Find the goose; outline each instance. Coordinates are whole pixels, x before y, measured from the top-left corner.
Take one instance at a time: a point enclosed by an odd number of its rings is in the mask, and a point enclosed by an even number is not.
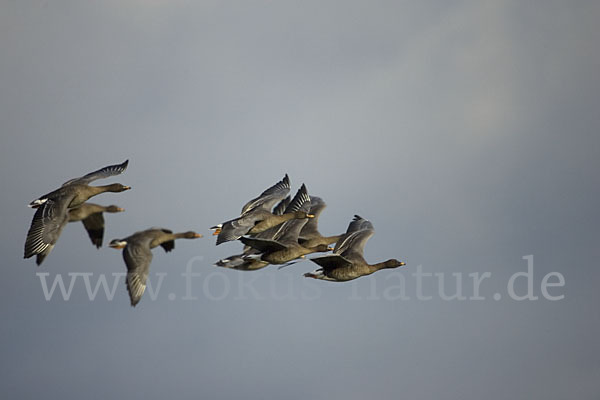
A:
[[[306,273],[304,277],[340,282],[352,280],[364,276],[369,275],[381,269],[390,268],[395,268],[406,265],[406,264],[395,259],[391,259],[386,261],[375,264],[368,264],[363,257],[364,247],[369,238],[374,234],[374,229],[371,222],[355,214],[353,221],[350,223],[345,235],[338,241],[332,254],[309,259],[322,267],[310,273]]]
[[[72,179],[66,182],[59,188],[29,203],[29,207],[37,209],[27,235],[24,252],[24,258],[36,257],[36,264],[40,265],[52,250],[68,220],[68,210],[81,205],[90,198],[104,192],[121,192],[132,188],[118,183],[100,186],[88,186],[91,182],[123,173],[127,168],[128,160],[120,164],[108,166],[87,174],[81,177]]]
[[[284,198],[289,193],[290,187],[290,182],[287,173],[283,179],[267,189],[256,198],[252,199],[243,206],[240,216],[236,218],[211,227],[214,231],[213,235],[218,235],[216,245],[229,241],[236,240],[246,234],[254,235],[281,224],[292,219],[297,219],[314,218],[308,212],[300,211],[278,215],[274,215],[270,210],[273,205]]]
[[[153,257],[151,250],[160,245],[167,253],[175,248],[175,239],[185,238],[190,239],[201,238],[202,235],[192,231],[178,233],[174,233],[170,230],[162,228],[151,228],[146,230],[137,232],[123,239],[114,239],[109,243],[109,247],[116,249],[123,249],[122,253],[127,269],[127,273],[126,284],[130,299],[131,306],[136,306],[139,302],[146,288],[146,284],[149,273],[150,264]]]
[[[275,234],[273,239],[267,239],[244,237],[239,239],[243,243],[261,252],[261,254],[244,256],[245,259],[259,259],[270,264],[285,264],[291,261],[311,253],[331,251],[331,248],[324,244],[322,244],[309,248],[303,246],[298,243],[298,236],[307,219],[292,219],[280,226]],[[286,210],[286,213],[301,211],[306,212],[310,209],[310,197],[304,184],[303,184]]]
[[[104,231],[104,220],[103,213],[115,213],[122,212],[125,210],[115,205],[105,206],[86,202],[80,206],[68,210],[68,222],[74,222],[81,221],[89,236],[93,244],[98,248],[102,246]]]

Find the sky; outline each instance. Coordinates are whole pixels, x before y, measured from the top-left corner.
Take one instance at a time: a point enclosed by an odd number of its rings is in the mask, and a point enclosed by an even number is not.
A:
[[[0,385],[3,398],[155,398],[426,399],[597,399],[600,388],[598,260],[600,168],[600,79],[600,4],[592,1],[227,1],[131,0],[109,1],[4,1],[0,2],[0,176],[2,181],[0,247],[5,276],[0,284]],[[376,232],[365,247],[365,258],[372,263],[396,257],[408,265],[345,283],[318,282],[301,276],[317,267],[308,259],[281,270],[273,266],[251,273],[213,267],[214,261],[240,251],[240,243],[215,244],[209,227],[238,215],[242,205],[287,174],[291,177],[292,193],[302,184],[329,204],[318,222],[323,235],[343,233],[355,213],[372,221]],[[92,247],[80,223],[67,225],[53,252],[38,269],[32,259],[23,259],[23,244],[33,213],[26,204],[67,180],[130,159],[126,173],[97,183],[121,182],[133,190],[96,196],[93,202],[123,206],[125,213],[106,216],[105,242],[154,226],[205,234],[201,240],[178,240],[172,254],[155,248],[149,283],[159,287],[155,296],[146,293],[136,308],[130,307],[123,276],[125,267],[119,251]],[[101,276],[117,289],[108,297],[101,288],[91,300],[84,279],[94,288]],[[74,286],[66,301],[57,286],[51,297],[43,289],[59,278]]]

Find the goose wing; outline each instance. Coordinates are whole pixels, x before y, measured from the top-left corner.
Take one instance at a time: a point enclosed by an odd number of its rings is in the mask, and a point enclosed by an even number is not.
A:
[[[282,243],[291,244],[298,244],[298,237],[302,229],[307,222],[307,219],[292,219],[282,224],[272,238]],[[289,213],[300,211],[309,212],[311,205],[311,199],[304,184],[303,184],[298,191],[284,212]]]
[[[259,239],[273,239],[280,227],[280,225],[278,225],[256,234],[252,237]],[[291,200],[290,196],[288,196],[279,202],[274,208],[272,212],[275,215],[282,215],[285,211],[286,207],[290,204]],[[245,245],[243,249],[244,255],[250,254],[254,254],[258,253],[258,251],[246,245]]]
[[[55,245],[62,231],[68,220],[67,207],[71,199],[62,197],[61,198],[51,199],[47,200],[37,208],[27,235],[24,251],[24,258],[29,258],[36,254],[36,262],[39,266]]]
[[[87,174],[81,177],[72,179],[64,183],[62,186],[66,186],[74,183],[81,184],[88,184],[95,180],[107,178],[111,176],[118,175],[124,172],[128,165],[128,160],[120,164],[117,164],[104,167],[96,171]]]
[[[102,212],[98,212],[91,214],[87,217],[82,220],[82,223],[87,232],[90,239],[94,245],[99,249],[102,245],[104,233],[104,227],[105,223],[104,218]]]
[[[165,235],[169,235],[173,234],[173,231],[168,229],[162,228],[154,228],[153,231],[154,234],[153,241],[149,247],[155,247],[157,243],[163,248],[165,252],[171,252],[175,247],[175,241],[174,239],[163,241],[165,239]]]
[[[246,245],[251,247],[264,253],[269,253],[273,252],[287,249],[287,246],[274,240],[262,239],[253,238],[245,237],[241,237],[240,241]]]
[[[126,282],[127,288],[130,298],[131,305],[134,306],[139,302],[146,288],[146,284],[149,273],[149,268],[153,257],[149,246],[147,242],[131,241],[133,242],[127,244],[123,251],[123,256],[127,269],[127,275]]]
[[[288,206],[290,204],[291,200],[290,196],[287,196],[282,200],[273,208],[272,213],[275,215],[282,215],[285,211],[285,210]]]
[[[324,271],[328,271],[333,270],[339,268],[345,268],[350,267],[353,265],[351,261],[348,260],[344,257],[338,254],[331,254],[327,255],[313,258],[309,259],[323,268]]]
[[[216,245],[229,241],[236,240],[246,234],[261,218],[261,213],[255,212],[251,212],[232,220],[223,223],[217,238]]]
[[[353,253],[362,256],[364,249],[364,247],[369,238],[375,233],[373,226],[371,222],[355,214],[354,220],[350,223],[345,235],[337,242],[333,252],[335,254],[347,255]]]
[[[310,218],[302,228],[300,232],[299,237],[303,239],[308,239],[322,237],[318,229],[318,219],[321,213],[326,207],[326,203],[319,197],[314,196],[310,196],[310,209],[309,213],[315,216],[314,218]]]
[[[241,216],[259,207],[263,208],[268,211],[278,202],[286,197],[290,190],[290,183],[288,175],[286,174],[283,179],[264,191],[257,197],[251,200],[244,205],[241,211]]]

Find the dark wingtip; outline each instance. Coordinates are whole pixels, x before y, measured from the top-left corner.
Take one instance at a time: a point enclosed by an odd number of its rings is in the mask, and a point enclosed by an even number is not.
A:
[[[122,163],[119,165],[118,166],[119,169],[121,169],[121,173],[125,171],[126,170],[128,166],[129,161],[128,159],[126,160]]]
[[[301,189],[302,193],[306,196],[308,201],[310,201],[310,197],[308,193],[308,191],[305,184],[303,183],[300,189]]]
[[[140,297],[136,299],[130,296],[130,303],[131,307],[135,307],[140,301],[141,299],[141,295]]]

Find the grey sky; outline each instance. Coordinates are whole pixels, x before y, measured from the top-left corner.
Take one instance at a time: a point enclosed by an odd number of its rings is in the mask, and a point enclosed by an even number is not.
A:
[[[478,1],[375,1],[120,1],[92,2],[68,1],[4,1],[0,3],[0,174],[2,181],[0,246],[5,276],[0,284],[0,385],[4,398],[172,398],[413,399],[596,399],[600,390],[598,265],[599,178],[600,4],[589,1]],[[280,271],[273,267],[252,273],[218,269],[210,264],[241,249],[237,242],[215,246],[208,227],[235,216],[243,204],[288,173],[295,191],[301,183],[329,204],[319,220],[322,234],[343,232],[355,213],[371,220],[377,232],[364,249],[368,262],[396,257],[408,263],[402,270],[384,271],[348,284],[309,281],[301,276],[317,266],[307,260]],[[167,273],[155,301],[146,294],[136,309],[130,308],[124,283],[119,281],[114,300],[89,300],[80,280],[68,302],[57,293],[46,302],[36,271],[54,274],[125,272],[120,252],[92,247],[80,224],[70,224],[41,268],[22,258],[24,238],[34,213],[25,205],[66,180],[128,158],[131,164],[124,175],[105,181],[132,185],[131,192],[99,195],[93,202],[123,206],[127,212],[108,216],[105,242],[151,226],[200,231],[207,237],[194,241],[179,241],[173,254],[156,249],[150,274]],[[418,301],[413,275],[419,266],[427,273],[462,273],[464,294],[472,295],[468,273],[492,273],[480,286],[484,301],[442,301],[433,277],[422,288],[433,300]],[[511,301],[506,292],[510,275],[527,269],[526,255],[534,255],[534,301]],[[566,298],[557,302],[541,298],[540,285],[545,274],[556,271],[564,276],[566,286],[549,290]],[[192,279],[194,300],[185,300],[185,280],[180,276],[190,261],[200,277]],[[409,300],[383,298],[398,282],[404,276]],[[524,281],[518,281],[517,293],[526,291]]]

